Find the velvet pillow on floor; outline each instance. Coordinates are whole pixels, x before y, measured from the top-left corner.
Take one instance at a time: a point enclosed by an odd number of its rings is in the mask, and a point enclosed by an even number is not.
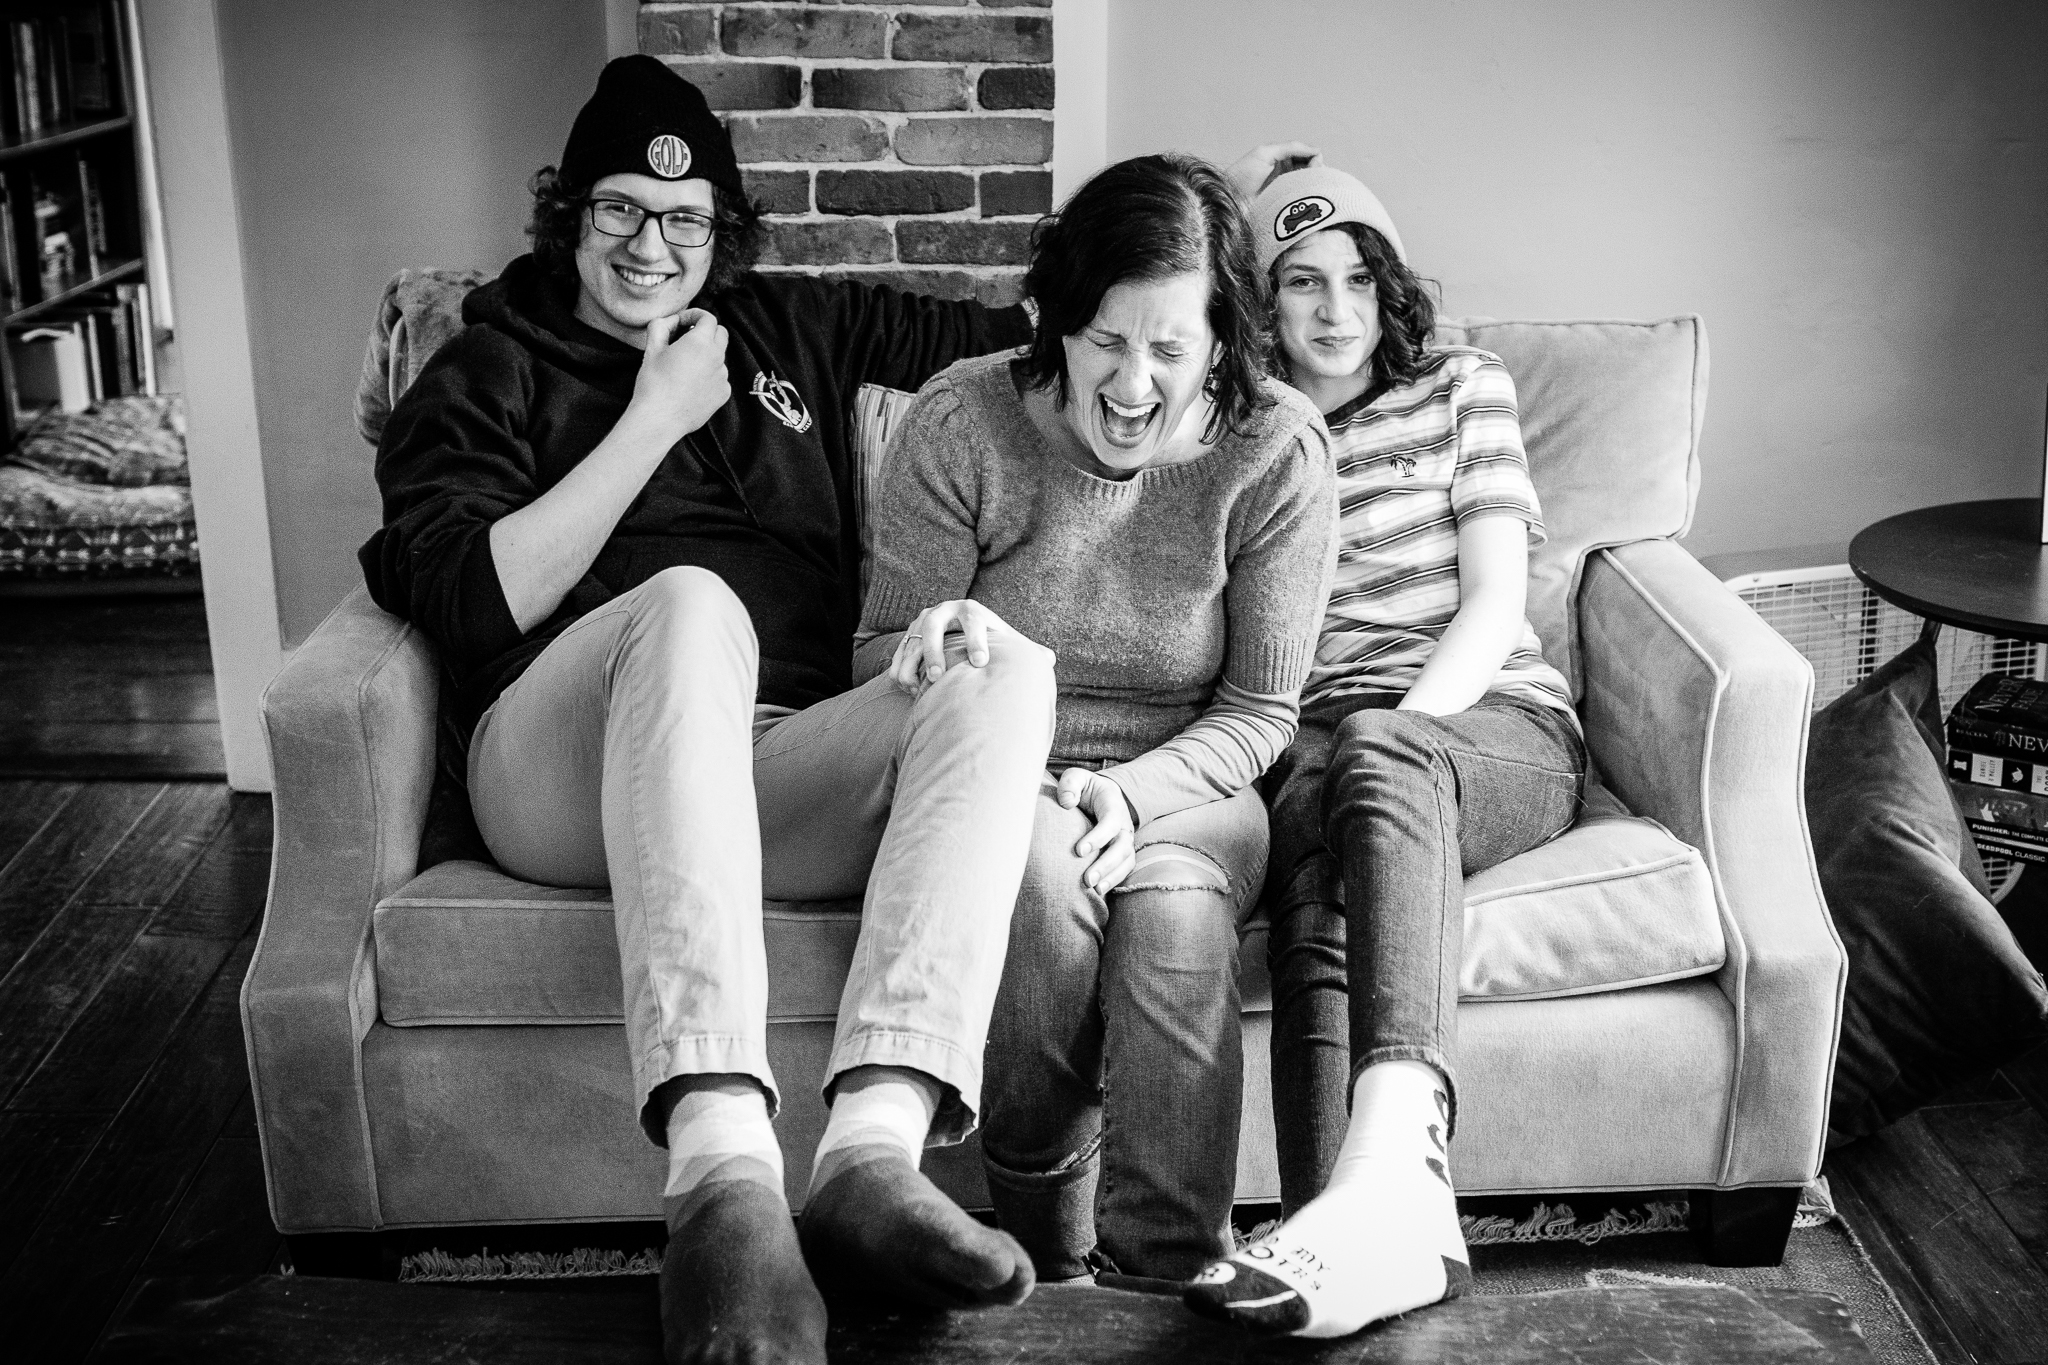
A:
[[[2048,990],[1989,899],[1983,871],[1946,783],[1934,640],[1930,633],[1813,718],[1806,775],[1806,805],[1822,887],[1849,960],[1847,993],[1830,1118],[1830,1145],[1872,1133],[1961,1081],[1990,1070],[2048,1037]]]

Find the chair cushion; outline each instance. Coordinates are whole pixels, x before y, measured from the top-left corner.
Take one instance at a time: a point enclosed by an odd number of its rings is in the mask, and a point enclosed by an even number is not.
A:
[[[1460,998],[1498,1000],[1551,998],[1626,989],[1718,971],[1725,959],[1725,943],[1711,880],[1701,855],[1647,818],[1615,815],[1585,818],[1559,838],[1466,880],[1465,949],[1460,978]]]
[[[1724,947],[1710,883],[1700,856],[1651,822],[1629,817],[1594,817],[1560,838],[1469,880],[1461,995],[1476,999],[1527,999],[1601,992],[1712,972],[1723,963]],[[519,882],[486,863],[463,860],[436,865],[375,907],[374,934],[380,1015],[389,1025],[615,1023],[621,1016],[622,989],[609,895],[601,891],[549,888]],[[829,1020],[835,1016],[859,929],[858,902],[766,902],[763,907],[772,1021]],[[1244,1008],[1269,1009],[1265,928],[1254,922],[1242,934]]]
[[[1514,381],[1531,475],[1541,503],[1549,539],[1531,552],[1528,612],[1548,660],[1566,674],[1577,696],[1580,685],[1571,605],[1586,555],[1604,546],[1681,535],[1689,525],[1699,481],[1698,442],[1707,387],[1707,346],[1703,322],[1693,315],[1653,321],[1508,321],[1451,318],[1438,327],[1437,341],[1489,350],[1503,359]]]

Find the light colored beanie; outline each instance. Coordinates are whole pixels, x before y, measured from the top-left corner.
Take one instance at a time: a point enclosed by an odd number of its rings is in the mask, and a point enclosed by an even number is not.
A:
[[[1311,166],[1275,177],[1256,197],[1250,211],[1261,271],[1266,273],[1289,248],[1312,232],[1344,223],[1356,223],[1376,229],[1387,239],[1399,259],[1407,261],[1405,248],[1389,214],[1376,196],[1355,177],[1329,166]]]

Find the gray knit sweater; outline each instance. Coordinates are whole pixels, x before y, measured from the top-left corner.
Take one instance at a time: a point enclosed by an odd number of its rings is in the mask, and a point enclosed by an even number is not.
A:
[[[1313,407],[1290,388],[1267,381],[1252,419],[1198,458],[1114,481],[1084,473],[1048,446],[1026,412],[1005,353],[956,363],[927,384],[895,433],[873,520],[871,580],[855,659],[857,679],[884,670],[901,633],[922,609],[946,600],[972,598],[1057,655],[1059,701],[1052,753],[1056,763],[1097,765],[1126,792],[1141,822],[1232,794],[1251,784],[1284,749],[1297,727],[1299,693],[1313,658],[1334,560],[1334,477],[1324,429]]]

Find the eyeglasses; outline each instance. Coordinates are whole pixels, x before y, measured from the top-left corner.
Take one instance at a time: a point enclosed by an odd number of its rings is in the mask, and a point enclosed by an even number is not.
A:
[[[649,210],[628,201],[605,198],[587,200],[591,225],[602,234],[622,238],[632,238],[639,234],[650,214]],[[660,234],[667,243],[679,247],[701,247],[710,241],[716,226],[713,219],[694,212],[674,211],[658,215]]]

